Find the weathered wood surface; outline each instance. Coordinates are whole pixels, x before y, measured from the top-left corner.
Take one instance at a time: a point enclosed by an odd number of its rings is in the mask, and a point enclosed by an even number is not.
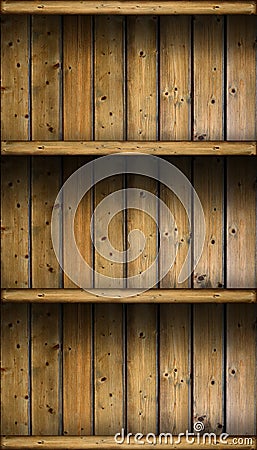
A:
[[[112,0],[108,0],[104,3],[97,1],[86,1],[66,0],[61,2],[57,0],[45,0],[39,3],[37,1],[5,0],[2,3],[2,13],[7,14],[27,13],[36,14],[129,14],[207,14],[256,14],[256,1],[238,1],[234,2],[228,1],[220,1],[214,2],[209,0],[193,1],[141,1],[137,2],[132,0],[118,1]]]

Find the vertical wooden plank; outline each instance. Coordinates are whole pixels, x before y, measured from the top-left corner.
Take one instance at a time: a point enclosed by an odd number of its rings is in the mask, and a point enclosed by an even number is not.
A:
[[[59,431],[59,353],[61,349],[59,338],[58,329],[59,325],[58,320],[58,312],[59,306],[54,304],[48,305],[46,304],[32,305],[32,354],[31,352],[32,363],[32,434],[45,435],[57,435]]]
[[[256,213],[256,161],[248,158],[237,157],[228,159],[227,170],[227,287],[240,288],[256,288]]]
[[[178,17],[174,16],[161,16],[160,19],[160,140],[190,140],[191,136],[191,65],[190,63],[191,53],[190,49],[191,45],[190,41],[191,37],[191,22],[190,17],[182,16]]]
[[[27,435],[29,430],[28,422],[29,420],[29,409],[28,405],[29,397],[29,376],[28,353],[27,307],[27,305],[21,305],[3,304],[1,308],[1,403],[1,433],[15,435]]]
[[[63,422],[64,434],[75,435],[90,435],[92,432],[92,421],[91,406],[92,404],[91,387],[91,305],[75,304],[73,305],[64,305],[63,308]]]
[[[236,17],[228,16],[227,37],[227,140],[253,140],[257,138],[256,115],[256,26],[257,24],[256,17],[250,17],[244,16]]]
[[[63,422],[64,434],[75,435],[89,435],[92,431],[92,416],[91,412],[92,400],[91,389],[92,391],[91,374],[91,305],[83,305],[75,304],[73,305],[63,305]],[[75,218],[74,230],[77,244],[82,255],[89,265],[92,266],[92,253],[90,231],[88,224],[90,223],[91,215],[91,192],[88,192],[83,198],[79,204]],[[84,164],[88,162],[88,158],[69,157],[63,159],[64,181],[76,170]],[[75,288],[76,286],[64,273],[64,287]],[[91,287],[92,280],[88,279],[87,286]],[[70,138],[73,138],[74,134],[69,134]],[[68,129],[68,134],[73,131]],[[79,266],[78,271],[83,270]],[[72,391],[70,388],[71,384],[73,387]]]
[[[95,435],[107,434],[111,435],[120,430],[123,425],[123,399],[122,370],[123,358],[122,351],[123,347],[122,330],[122,305],[95,305],[94,347],[95,359],[94,363],[95,379]],[[123,18],[119,16],[104,16],[95,18],[95,139],[112,140],[124,139],[123,118]],[[107,259],[95,249],[95,287],[123,287],[123,264],[112,262],[111,254]],[[119,212],[112,220],[108,230],[102,229],[102,221],[101,217],[96,218],[95,227],[101,234],[101,239],[108,237],[112,245],[120,251],[124,251],[123,226],[123,212]],[[123,188],[122,176],[115,176],[99,182],[95,187],[94,208],[104,199],[113,192]],[[100,278],[100,274],[110,277],[105,284]],[[114,277],[120,278],[120,281],[114,280]],[[119,208],[123,207],[122,201]]]
[[[237,435],[256,435],[256,371],[256,322],[257,316],[256,305],[229,305],[227,317],[227,369],[226,373],[227,393],[226,409],[227,419],[227,433]]]
[[[29,119],[29,88],[28,83],[29,67],[28,54],[29,44],[28,38],[29,34],[29,20],[28,16],[11,16],[2,17],[1,22],[1,59],[2,63],[1,68],[1,104],[2,108],[1,123],[1,135],[3,140],[11,139],[24,140],[28,139]]]
[[[223,121],[223,25],[224,19],[220,16],[195,16],[194,21],[194,102],[193,140],[224,140]]]
[[[127,432],[139,432],[143,433],[156,432],[157,428],[156,385],[156,335],[157,331],[156,314],[156,307],[152,305],[129,305],[127,317]],[[128,117],[127,126],[128,140],[148,140],[157,138],[157,126],[156,121],[157,107],[156,103],[157,97],[156,87],[157,77],[156,54],[157,18],[151,16],[139,17],[128,17],[127,40],[127,67]],[[144,233],[146,240],[144,250],[140,256],[133,261],[129,262],[127,267],[128,277],[135,275],[142,275],[136,286],[132,280],[128,280],[128,287],[144,287],[148,285],[149,281],[143,273],[156,258],[157,245],[156,224],[152,218],[144,213],[146,197],[141,195],[141,210],[129,209],[127,213],[127,230],[128,234],[133,229],[139,229]],[[128,179],[127,184],[129,188],[135,188],[147,190],[157,196],[157,182],[149,178],[131,175]],[[157,220],[157,205],[153,205],[153,213]],[[133,242],[133,248],[140,250],[138,242]],[[151,280],[154,284],[157,280],[157,266],[156,268],[156,279]],[[128,205],[130,199],[128,194]]]
[[[160,305],[160,432],[171,432],[175,434],[186,431],[190,425],[190,401],[191,383],[190,374],[191,370],[190,353],[190,337],[191,333],[190,320],[190,306],[186,305]],[[160,186],[160,198],[170,209],[174,217],[177,229],[174,232],[174,245],[178,247],[177,257],[173,266],[160,283],[160,288],[187,288],[191,286],[190,278],[180,285],[178,282],[178,278],[189,248],[190,238],[190,233],[188,219],[185,209],[176,196],[163,185]],[[168,158],[168,161],[177,166],[190,179],[191,159],[185,158]],[[183,129],[183,123],[178,123],[178,127]],[[160,221],[164,225],[162,216],[160,216]],[[191,189],[188,193],[189,199],[191,195]],[[163,258],[169,257],[164,253]]]
[[[56,140],[61,139],[61,120],[59,112],[60,108],[60,79],[61,71],[60,48],[60,16],[48,16],[40,15],[32,17],[32,113],[32,139],[37,140]]]
[[[199,305],[194,305],[194,315],[193,330],[194,334],[193,345],[193,371],[193,396],[194,400],[193,411],[193,418],[194,422],[203,422],[205,432],[213,432],[218,435],[223,431],[224,422],[223,407],[223,369],[222,365],[223,357],[223,347],[222,342],[223,338],[222,323],[222,305]]]
[[[88,16],[63,16],[63,66],[64,70],[63,89],[63,113],[64,139],[82,139],[86,140],[91,138],[92,122],[92,98],[91,55],[91,43],[92,39],[91,30],[91,18]]]
[[[129,305],[127,317],[128,322],[127,333],[127,402],[128,432],[136,433],[139,432],[146,434],[151,432],[156,433],[157,428],[156,405],[156,307],[153,305]]]
[[[1,236],[1,252],[2,256],[1,277],[1,285],[3,288],[28,287],[29,271],[29,267],[28,218],[28,159],[25,157],[21,158],[17,157],[10,157],[2,160],[1,192],[2,197],[1,208],[2,213]]]

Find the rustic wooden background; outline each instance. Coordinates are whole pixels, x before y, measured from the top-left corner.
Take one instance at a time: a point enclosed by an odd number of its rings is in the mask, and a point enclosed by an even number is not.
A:
[[[31,305],[4,304],[2,309],[2,433],[9,434],[114,434],[124,426],[128,432],[182,432],[200,417],[207,429],[219,433],[224,430],[231,434],[254,434],[256,430],[256,307],[251,305]],[[256,17],[97,17],[3,17],[2,36],[3,78],[2,117],[2,139],[21,140],[97,139],[106,140],[245,140],[256,140]],[[82,253],[97,271],[110,275],[135,274],[150,264],[156,254],[158,237],[154,221],[135,209],[116,216],[109,231],[111,242],[119,249],[125,249],[127,232],[139,226],[148,239],[143,257],[127,265],[113,265],[95,252],[89,238],[88,225],[92,209],[108,194],[125,186],[146,188],[164,200],[174,212],[178,228],[174,233],[175,243],[179,248],[176,264],[158,286],[163,288],[256,287],[256,163],[254,158],[176,157],[170,158],[192,181],[202,202],[207,220],[206,242],[201,260],[189,282],[178,286],[177,278],[189,244],[200,231],[194,223],[194,234],[190,237],[185,211],[176,196],[154,181],[133,176],[110,179],[98,184],[82,201],[76,216],[76,236]],[[52,204],[64,180],[89,158],[57,157],[9,157],[2,160],[2,254],[3,260],[2,287],[74,287],[69,279],[62,275],[52,250],[50,228]],[[99,287],[97,276],[88,283]]]

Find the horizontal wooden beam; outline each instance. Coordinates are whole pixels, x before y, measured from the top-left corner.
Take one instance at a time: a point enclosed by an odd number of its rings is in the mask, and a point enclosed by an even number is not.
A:
[[[221,141],[214,142],[208,141],[199,142],[191,141],[172,141],[170,142],[164,141],[88,141],[2,141],[1,150],[1,155],[104,155],[116,153],[142,153],[158,155],[249,155],[257,155],[257,143],[254,141],[241,142]]]
[[[7,302],[22,303],[26,302],[39,303],[116,303],[257,303],[257,291],[252,289],[164,289],[151,289],[147,291],[139,293],[137,289],[93,289],[89,292],[79,289],[2,289],[1,296],[3,302]]]
[[[124,443],[117,444],[113,436],[6,436],[2,438],[1,449],[22,449],[31,450],[40,448],[41,449],[67,450],[74,449],[80,450],[85,449],[89,450],[97,448],[104,449],[115,449],[138,450],[140,446],[139,442],[142,444],[144,449],[148,450],[153,448],[157,450],[164,449],[168,450],[179,449],[183,450],[187,449],[207,449],[205,450],[215,449],[220,450],[225,448],[247,450],[252,450],[256,448],[256,437],[252,436],[235,436],[223,437],[224,443],[220,442],[220,436],[216,437],[216,444],[213,443],[213,437],[210,444],[207,435],[205,443],[202,436],[200,438],[200,443],[196,442],[197,438],[195,435],[195,442],[192,442],[192,437],[181,436],[179,444],[177,435],[172,437],[172,443],[168,440],[166,444],[163,436],[161,442],[159,442],[160,436],[156,436],[156,444],[148,443],[145,436],[139,440],[139,436],[137,437],[138,441],[135,442],[134,435],[129,437],[129,442],[125,436]],[[148,437],[150,442],[154,441],[152,435]],[[187,441],[191,440],[190,445]]]
[[[196,1],[192,0],[188,1],[170,1],[142,0],[138,1],[134,0],[109,0],[101,1],[55,0],[47,0],[39,1],[29,0],[25,1],[15,0],[2,0],[2,13],[7,14],[16,14],[20,13],[27,14],[248,14],[256,14],[256,1],[208,1],[204,0]]]

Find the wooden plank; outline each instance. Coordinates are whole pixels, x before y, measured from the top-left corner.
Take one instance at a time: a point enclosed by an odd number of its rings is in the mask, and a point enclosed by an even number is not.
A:
[[[257,134],[256,117],[257,117],[256,110],[256,38],[256,18],[239,17],[240,18],[229,17],[227,29],[227,129],[227,140],[243,139],[247,140],[256,139]]]
[[[29,434],[29,409],[28,405],[30,393],[29,392],[29,374],[28,349],[27,304],[19,305],[3,304],[1,311],[1,406],[1,434],[24,435]]]
[[[171,432],[175,434],[186,431],[190,425],[190,394],[191,387],[190,372],[190,336],[191,332],[190,321],[190,306],[183,305],[162,305],[160,308],[160,432]],[[164,186],[160,185],[160,197],[172,212],[175,220],[177,229],[174,233],[174,245],[178,247],[178,251],[174,265],[160,283],[161,289],[170,288],[186,288],[191,286],[190,276],[184,283],[178,284],[178,278],[189,248],[190,238],[190,234],[187,215],[183,206],[175,195]],[[175,159],[169,158],[169,162],[173,163],[177,167],[184,172],[186,176],[190,179],[190,170],[191,160],[183,158]],[[160,214],[160,222],[164,225],[162,216]],[[188,194],[190,199],[191,194],[191,190]],[[163,258],[168,256],[165,252]]]
[[[76,303],[80,302],[119,303],[208,303],[257,303],[256,290],[246,289],[201,289],[197,290],[187,289],[151,289],[142,293],[138,293],[138,289],[128,289],[124,290],[116,289],[90,289],[91,293],[80,289],[3,289],[1,295],[2,302],[11,302],[20,303],[18,302],[46,303],[71,302]],[[105,297],[102,295],[108,293],[108,290],[110,295]],[[125,291],[129,297],[123,297]]]
[[[57,140],[61,138],[61,118],[59,113],[60,107],[60,91],[61,87],[60,82],[61,71],[60,48],[60,17],[34,16],[32,20],[32,71],[31,75],[32,79],[32,109],[33,113],[32,120],[32,140],[36,139]]]
[[[60,268],[53,249],[51,235],[51,218],[53,205],[60,186],[60,160],[58,157],[50,158],[40,158],[40,165],[38,159],[34,158],[32,162],[32,252],[32,287],[38,288],[43,287],[55,288],[60,287]]]
[[[70,139],[74,140],[79,139],[90,139],[92,127],[92,97],[91,92],[92,88],[91,63],[91,43],[92,39],[91,30],[91,18],[86,16],[63,17],[63,73],[64,77],[63,82],[63,135],[65,140]]]
[[[103,155],[115,153],[129,152],[153,154],[162,156],[167,155],[212,155],[216,156],[221,155],[243,155],[248,156],[257,154],[256,147],[256,142],[222,142],[218,141],[214,142],[196,141],[189,142],[185,141],[172,142],[156,141],[89,141],[82,142],[75,141],[44,141],[22,142],[2,141],[1,155],[6,155],[71,155]]]
[[[63,433],[66,435],[89,435],[92,431],[92,411],[91,360],[91,305],[71,304],[73,305],[64,305],[63,310],[63,407]]]
[[[1,180],[1,211],[2,215],[1,232],[1,252],[2,256],[1,285],[7,288],[12,287],[27,288],[29,280],[29,253],[28,230],[29,226],[28,219],[28,161],[27,157],[23,158],[12,158],[2,159]]]
[[[2,18],[1,31],[1,39],[2,43],[1,50],[1,58],[2,62],[1,69],[1,103],[2,107],[1,120],[1,134],[3,139],[19,139],[24,140],[28,139],[29,125],[29,88],[28,84],[29,68],[29,42],[28,38],[29,34],[29,20],[28,16],[7,16]]]
[[[122,305],[96,305],[94,315],[95,319],[94,336],[94,346],[95,406],[94,410],[95,418],[95,435],[113,434],[123,426],[123,368]],[[95,66],[95,139],[124,139],[123,112],[123,17],[104,16],[95,18],[95,57],[94,62]],[[113,207],[118,206],[121,212],[114,216],[107,230],[103,214],[96,215],[94,225],[97,235],[95,233],[94,276],[94,286],[100,288],[120,288],[125,287],[123,277],[124,264],[112,262],[112,253],[105,253],[105,243],[109,240],[113,247],[120,251],[124,251],[123,224],[124,215],[122,211],[124,201],[122,197],[115,206],[114,200],[109,200],[108,208],[111,212]],[[102,180],[95,185],[94,196],[94,209],[105,199],[117,190],[122,189],[123,185],[122,175]],[[110,278],[105,280],[101,279],[101,274]]]
[[[223,123],[223,25],[224,19],[217,16],[207,18],[197,15],[194,19],[194,65],[193,69],[194,73],[194,107],[193,130],[193,140],[224,140]]]
[[[41,2],[29,0],[2,0],[2,14],[17,14],[21,13],[36,14],[121,14],[138,14],[203,14],[256,14],[256,1],[238,1],[234,2],[225,0],[215,2],[210,0],[190,1],[142,1],[136,2],[132,0],[118,1],[120,0],[107,0],[104,4],[100,1],[87,1],[65,0],[61,2],[57,0],[45,0]]]
[[[119,444],[116,443],[113,436],[101,436],[97,437],[93,436],[84,437],[80,436],[65,437],[61,436],[38,436],[20,437],[6,436],[2,438],[1,449],[9,449],[16,450],[17,448],[21,449],[32,450],[40,448],[49,449],[69,450],[73,449],[80,450],[86,449],[88,450],[101,447],[102,448],[112,449]],[[199,444],[196,440],[190,444],[190,448],[199,449],[204,448],[209,450],[213,449],[214,444],[217,450],[223,450],[225,445],[231,449],[237,449],[239,445],[242,450],[253,450],[256,446],[256,436],[229,436],[228,438],[224,438],[223,444],[217,436],[216,444],[210,443],[207,438],[205,442],[201,440]],[[147,443],[146,438],[145,438],[140,441],[139,435],[135,439],[135,436],[125,436],[122,448],[136,450],[142,441],[144,446],[148,450],[153,449],[153,437],[148,438],[151,443]],[[180,438],[177,436],[173,436],[173,443],[168,442],[164,444],[164,437],[159,442],[159,438],[157,435],[154,446],[157,450],[161,450],[165,444],[166,450],[175,450],[178,444],[174,443]],[[178,447],[184,450],[188,450],[188,437],[182,436]]]
[[[58,305],[52,305],[42,304],[42,305],[32,305],[31,334],[31,354],[32,400],[32,434],[37,434],[42,435],[47,434],[59,435],[59,416],[60,412],[59,385],[59,354],[61,350],[61,346],[59,336],[59,330]]]
[[[227,422],[226,427],[229,434],[241,432],[247,435],[252,433],[256,435],[256,404],[257,406],[256,392],[256,306],[236,305],[232,308],[229,304],[227,316],[227,350],[226,373],[226,408]]]
[[[251,160],[238,158],[228,159],[227,172],[227,287],[239,288],[246,288],[256,287],[256,160]]]
[[[222,342],[223,338],[222,319],[222,305],[199,305],[194,305],[194,315],[193,328],[194,338],[193,343],[194,349],[193,370],[193,422],[202,422],[204,425],[204,433],[213,432],[217,435],[221,434],[224,430],[223,393],[223,346]]]
[[[189,17],[180,17],[171,16],[160,18],[160,140],[190,140],[191,136],[191,64],[190,58],[191,56],[191,42],[191,21]]]
[[[95,349],[94,353],[95,367],[95,434],[99,435],[104,432],[107,435],[113,435],[124,426],[123,421],[123,391],[122,368],[123,361],[122,346],[122,305],[98,305],[95,309]]]
[[[223,161],[219,158],[212,157],[210,158],[196,158],[194,162],[194,187],[198,195],[204,212],[206,229],[205,241],[201,257],[194,271],[194,288],[219,288],[224,287],[224,268],[223,264],[224,236],[223,224],[224,218],[224,206],[223,201],[224,191],[223,180],[224,176]],[[196,218],[194,225],[194,247],[198,246],[198,239],[204,231],[202,229]]]

